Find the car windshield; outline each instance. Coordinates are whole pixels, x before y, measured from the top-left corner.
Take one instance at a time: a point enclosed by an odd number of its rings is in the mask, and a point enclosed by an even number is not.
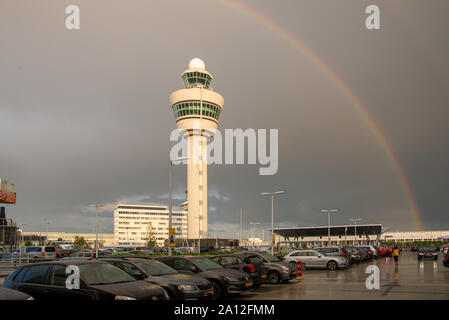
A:
[[[193,262],[202,268],[202,269],[207,270],[222,269],[223,267],[219,264],[209,259],[203,258],[192,258],[191,261]]]
[[[420,249],[420,251],[424,251],[431,252],[437,251],[436,248],[432,247],[424,247]]]
[[[280,260],[276,257],[270,254],[266,253],[260,253],[261,256],[270,262],[279,262]]]
[[[110,264],[102,263],[95,263],[91,264],[83,264],[79,265],[80,274],[83,276],[87,283],[91,285],[108,284],[135,281],[135,280],[132,276],[118,268]]]
[[[158,276],[178,273],[177,271],[165,264],[158,261],[150,261],[146,262],[140,262],[136,264],[141,268],[147,273],[153,276]]]

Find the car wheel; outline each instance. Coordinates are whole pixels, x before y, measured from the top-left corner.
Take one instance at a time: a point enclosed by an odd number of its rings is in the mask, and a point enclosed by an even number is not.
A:
[[[276,271],[272,271],[268,273],[268,279],[271,284],[276,284],[280,282],[280,274]]]
[[[211,281],[214,293],[214,300],[219,299],[221,299],[223,295],[223,288],[221,284],[217,281]]]
[[[328,271],[329,270],[336,270],[338,267],[338,265],[336,261],[329,261],[327,264]]]

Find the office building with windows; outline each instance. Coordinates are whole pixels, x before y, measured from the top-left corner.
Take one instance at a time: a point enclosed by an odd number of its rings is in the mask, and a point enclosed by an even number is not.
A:
[[[154,240],[158,246],[163,246],[169,235],[169,212],[167,206],[153,206],[141,205],[119,204],[114,210],[114,243],[118,246],[146,246],[149,241]],[[187,212],[182,210],[178,211],[172,210],[172,225],[176,230],[176,239],[182,239],[187,238]]]

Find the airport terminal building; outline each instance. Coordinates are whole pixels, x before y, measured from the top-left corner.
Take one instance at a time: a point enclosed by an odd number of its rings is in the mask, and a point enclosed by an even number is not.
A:
[[[167,206],[155,206],[120,204],[114,209],[114,243],[118,246],[145,246],[150,239],[155,239],[157,246],[163,246],[169,235],[169,212]],[[187,238],[187,211],[183,210],[178,211],[172,210],[172,225],[176,230],[176,239],[183,239]]]

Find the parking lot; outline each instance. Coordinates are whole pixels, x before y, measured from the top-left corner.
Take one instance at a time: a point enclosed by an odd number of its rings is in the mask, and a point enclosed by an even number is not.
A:
[[[291,280],[289,284],[265,285],[254,291],[246,293],[231,299],[265,299],[269,300],[284,299],[289,300],[300,299],[421,299],[437,300],[442,299],[449,299],[449,268],[444,267],[441,260],[442,254],[437,261],[427,261],[419,262],[415,252],[402,252],[398,266],[392,260],[388,263],[384,257],[363,263],[355,264],[347,269],[334,271],[322,270],[304,270],[304,280]],[[369,274],[365,273],[365,269],[371,264],[378,265],[380,272],[380,290],[368,290],[364,284]]]

